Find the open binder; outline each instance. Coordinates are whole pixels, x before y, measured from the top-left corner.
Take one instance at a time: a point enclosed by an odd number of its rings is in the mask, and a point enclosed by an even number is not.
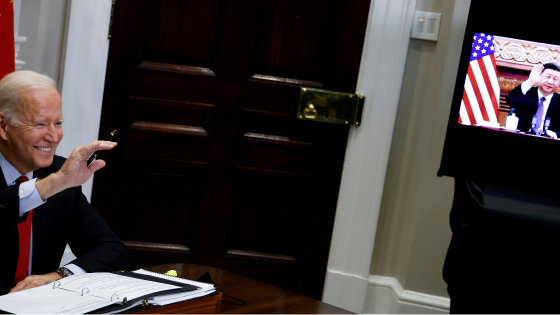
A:
[[[0,311],[7,313],[25,313],[29,314],[38,313],[73,313],[86,313],[107,314],[120,313],[141,305],[147,308],[151,304],[162,305],[204,296],[215,293],[213,286],[179,278],[175,279],[145,270],[140,270],[135,272],[119,271],[108,273],[92,273],[70,276],[47,285],[6,295],[0,297]]]
[[[150,299],[158,296],[169,295],[185,292],[199,290],[200,287],[189,284],[180,283],[171,279],[165,279],[150,275],[127,271],[117,271],[112,273],[133,278],[167,284],[181,287],[179,288],[156,292],[130,300],[128,300],[126,296],[123,296],[121,300],[115,304],[90,312],[88,313],[105,314],[110,314],[119,313],[139,305],[145,306],[149,305]]]

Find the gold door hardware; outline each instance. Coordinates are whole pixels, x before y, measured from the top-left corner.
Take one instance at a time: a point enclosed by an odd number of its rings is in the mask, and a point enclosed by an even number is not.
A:
[[[300,97],[297,118],[303,120],[310,120],[335,124],[360,125],[365,96],[348,93],[334,92],[320,89],[308,88],[301,88],[300,93]]]

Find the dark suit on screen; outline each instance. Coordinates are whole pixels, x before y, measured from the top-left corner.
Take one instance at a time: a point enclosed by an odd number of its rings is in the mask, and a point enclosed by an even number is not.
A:
[[[32,274],[46,274],[54,271],[58,268],[67,243],[78,259],[71,262],[88,272],[114,271],[127,268],[129,260],[128,252],[125,246],[88,202],[81,190],[81,186],[70,188],[48,198],[47,202],[35,209],[33,213],[33,241]],[[0,262],[0,294],[6,294],[12,287],[17,264],[19,242],[17,224],[26,220],[27,214],[20,218],[19,213],[19,199],[18,194],[19,184],[8,187],[4,177],[0,170],[0,236],[3,246]],[[55,155],[51,166],[33,171],[33,177],[41,179],[59,170],[65,162],[64,158]]]
[[[516,109],[516,116],[519,117],[518,129],[523,132],[528,132],[531,127],[532,118],[537,112],[539,102],[538,87],[531,87],[524,96],[522,92],[521,85],[519,85],[509,93],[506,99],[507,104]],[[560,131],[560,95],[554,92],[552,97],[545,117],[551,117],[551,122],[549,128],[552,131]]]

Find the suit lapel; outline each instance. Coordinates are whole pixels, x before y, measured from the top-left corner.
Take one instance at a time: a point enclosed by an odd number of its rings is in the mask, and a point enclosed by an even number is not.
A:
[[[551,108],[558,109],[556,108],[560,107],[560,95],[558,93],[554,92],[553,96],[549,105],[549,109]]]
[[[0,167],[0,188],[5,187],[7,187],[7,184],[4,176],[3,173],[2,169]]]
[[[46,270],[48,263],[51,259],[51,256],[56,253],[49,253],[49,242],[51,242],[51,235],[56,234],[56,232],[50,229],[54,229],[53,221],[57,218],[52,216],[52,210],[55,206],[55,196],[51,196],[46,203],[34,209],[33,216],[33,245],[32,268],[32,274],[43,274],[55,270]],[[43,168],[33,172],[33,178],[43,179],[46,175]]]
[[[17,266],[17,261],[19,249],[19,239],[17,225],[18,224],[10,223],[5,225],[1,224],[2,228],[0,228],[0,238],[3,239],[3,252],[4,250],[6,255],[0,261],[0,267],[3,272],[0,272],[0,294],[6,293],[11,289]],[[0,167],[0,188],[8,187],[2,171]]]

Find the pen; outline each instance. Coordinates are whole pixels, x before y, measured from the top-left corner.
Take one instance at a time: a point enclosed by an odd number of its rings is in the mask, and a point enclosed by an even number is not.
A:
[[[98,151],[93,152],[90,156],[87,161],[87,167],[90,167],[92,163],[96,160],[98,155],[101,150],[96,150]],[[114,131],[110,133],[110,135],[107,139],[106,141],[109,141],[110,138],[115,135],[115,134],[117,130],[116,128]]]

